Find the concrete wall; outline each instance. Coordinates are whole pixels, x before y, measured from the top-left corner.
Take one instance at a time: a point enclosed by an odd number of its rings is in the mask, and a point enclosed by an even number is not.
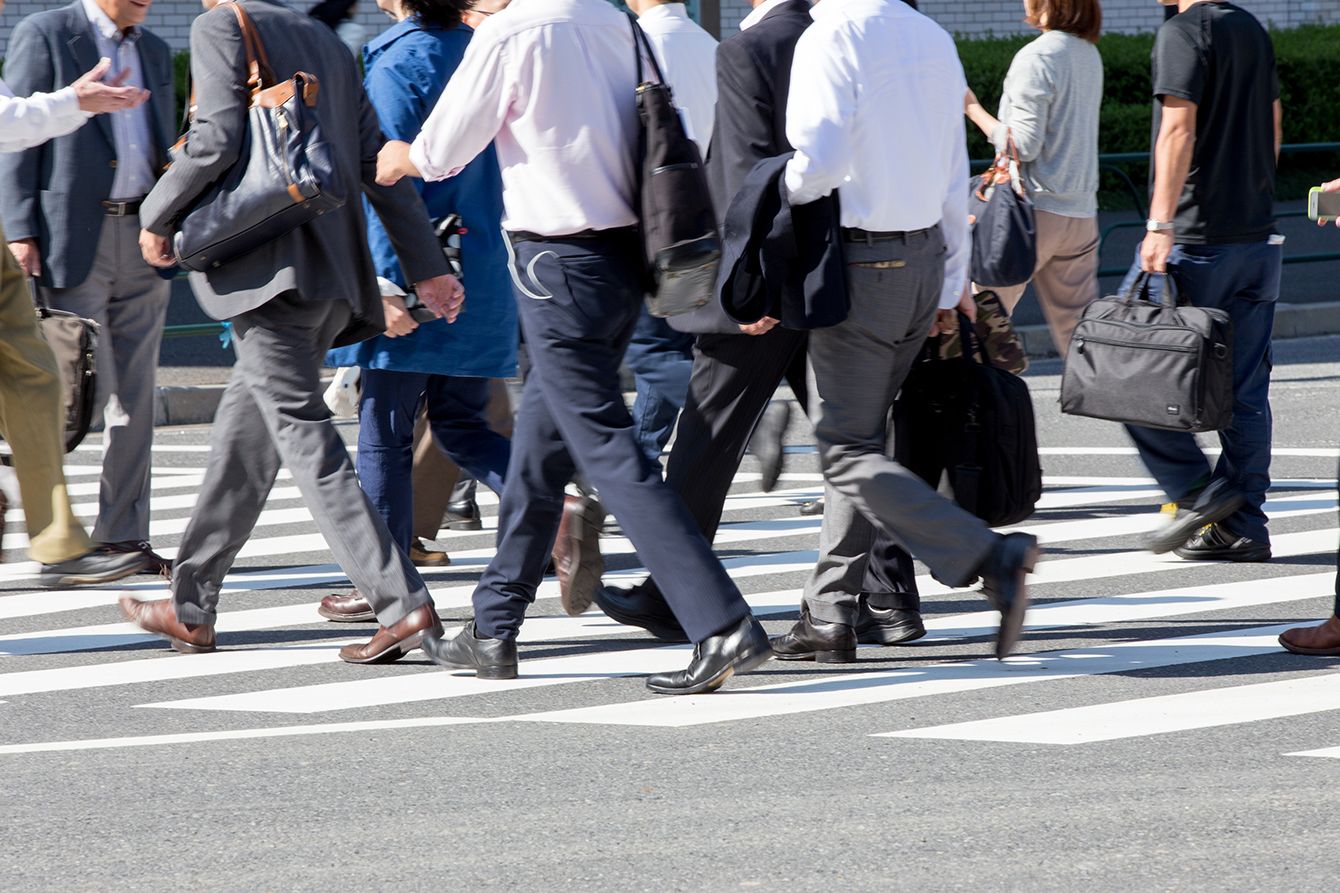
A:
[[[953,33],[974,36],[1010,34],[1029,30],[1022,22],[1022,0],[921,0],[921,9]],[[1242,5],[1276,27],[1285,28],[1315,22],[1340,23],[1340,0],[1238,0]],[[148,26],[175,47],[184,49],[188,41],[190,24],[202,7],[194,0],[156,0],[147,21]],[[1136,32],[1153,30],[1162,20],[1162,8],[1153,0],[1106,0],[1104,4],[1105,28],[1113,31]],[[61,0],[9,0],[0,19],[0,48],[6,46],[11,27],[23,17],[39,10],[65,5]],[[722,34],[732,34],[750,9],[749,0],[720,0]],[[368,28],[370,36],[388,25],[389,21],[375,6],[373,0],[360,0],[360,19]],[[304,9],[316,2],[292,3],[296,8]]]

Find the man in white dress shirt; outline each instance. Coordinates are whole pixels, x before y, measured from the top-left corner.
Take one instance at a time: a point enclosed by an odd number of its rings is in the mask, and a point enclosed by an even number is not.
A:
[[[956,306],[969,307],[965,291],[970,250],[967,223],[968,169],[961,104],[967,85],[952,38],[935,23],[898,0],[824,0],[813,9],[814,24],[800,36],[794,55],[787,111],[787,138],[796,150],[784,176],[793,206],[839,191],[851,310],[841,325],[811,332],[809,346],[815,386],[811,407],[827,489],[819,561],[805,591],[800,622],[772,644],[780,657],[837,662],[854,661],[857,603],[876,526],[899,540],[944,583],[961,588],[981,576],[987,597],[1003,614],[995,656],[1008,656],[1018,637],[1027,603],[1024,579],[1036,559],[1037,539],[1024,534],[996,535],[980,520],[953,504],[887,455],[886,428],[892,402],[939,314],[948,323]]]
[[[512,679],[517,673],[516,635],[542,576],[558,527],[564,487],[578,469],[597,489],[648,567],[662,580],[667,601],[696,647],[688,669],[648,678],[648,688],[668,695],[710,691],[771,657],[766,635],[681,502],[639,447],[619,387],[619,365],[642,304],[646,276],[633,207],[637,135],[634,23],[605,0],[524,0],[490,17],[477,31],[460,66],[413,144],[389,142],[379,158],[379,182],[390,183],[408,175],[438,181],[459,171],[492,141],[496,146],[503,177],[505,216],[519,313],[532,363],[513,435],[513,456],[500,507],[497,552],[474,593],[475,619],[450,640],[426,635],[422,648],[439,666],[476,671],[479,678]]]
[[[689,17],[684,3],[655,0],[630,0],[628,7],[638,15],[638,23],[646,34],[658,64],[667,81],[689,137],[697,143],[701,158],[706,159],[713,128],[717,95],[715,58],[717,41]],[[670,438],[687,397],[693,362],[694,335],[674,330],[666,319],[654,317],[643,307],[626,353],[625,363],[634,375],[636,391],[633,416],[637,438],[652,461],[659,464],[659,457]]]
[[[63,392],[53,352],[39,331],[24,274],[8,251],[0,250],[0,433],[11,448],[25,511],[30,557],[41,564],[40,579],[44,584],[62,586],[111,582],[138,572],[145,565],[142,555],[97,552],[71,509],[63,469]],[[0,79],[0,153],[20,151],[78,130],[96,114],[130,109],[142,105],[149,96],[144,90],[101,80],[111,67],[105,58],[91,70],[63,89],[18,99]],[[3,536],[5,497],[0,491],[0,532]]]

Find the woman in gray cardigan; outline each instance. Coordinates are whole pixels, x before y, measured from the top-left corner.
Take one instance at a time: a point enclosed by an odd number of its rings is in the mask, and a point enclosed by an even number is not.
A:
[[[1006,76],[998,118],[986,111],[970,89],[965,100],[966,114],[1003,153],[1011,135],[1020,159],[1021,177],[1036,207],[1037,263],[1032,281],[1058,350],[1064,356],[1083,307],[1098,296],[1097,272],[1099,235],[1097,226],[1098,130],[1103,83],[1102,60],[1095,45],[1102,27],[1099,0],[1024,0],[1026,21],[1043,33],[1017,53]],[[994,289],[1010,313],[1022,297],[1025,285]]]

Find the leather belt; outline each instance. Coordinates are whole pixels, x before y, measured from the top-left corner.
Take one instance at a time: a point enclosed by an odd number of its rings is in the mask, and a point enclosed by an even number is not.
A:
[[[636,233],[636,227],[618,227],[600,230],[584,230],[573,233],[558,235],[544,235],[525,230],[508,231],[507,235],[513,243],[531,241],[549,241],[592,240],[628,236]]]
[[[921,238],[929,235],[939,229],[939,223],[934,226],[911,231],[871,231],[858,228],[842,227],[842,235],[845,242],[869,243],[894,240],[906,241],[910,238]]]
[[[107,215],[113,217],[124,217],[139,213],[143,200],[139,199],[130,201],[114,201],[110,200],[102,201],[101,205],[104,209]]]

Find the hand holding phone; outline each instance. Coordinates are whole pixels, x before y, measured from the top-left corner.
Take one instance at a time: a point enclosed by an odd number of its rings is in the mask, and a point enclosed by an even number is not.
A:
[[[1322,225],[1326,225],[1334,221],[1340,227],[1340,178],[1318,187],[1314,187],[1310,190],[1308,202],[1308,216]]]

